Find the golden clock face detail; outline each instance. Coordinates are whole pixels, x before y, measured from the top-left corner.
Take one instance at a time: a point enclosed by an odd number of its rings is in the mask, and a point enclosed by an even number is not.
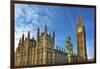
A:
[[[78,32],[82,32],[82,28],[81,26],[78,30]]]

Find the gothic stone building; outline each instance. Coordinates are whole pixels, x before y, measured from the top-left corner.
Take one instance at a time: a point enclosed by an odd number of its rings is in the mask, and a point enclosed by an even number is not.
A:
[[[86,36],[85,27],[81,16],[78,17],[78,22],[76,26],[76,31],[77,45],[77,52],[78,58],[78,62],[87,62],[87,56],[86,43]]]
[[[69,37],[66,42],[67,43],[66,47],[67,51],[63,51],[56,49],[55,48],[55,32],[52,32],[52,34],[48,33],[48,29],[46,25],[45,28],[43,32],[40,32],[40,30],[38,27],[37,32],[37,39],[34,39],[34,37],[32,38],[30,38],[30,32],[28,32],[28,36],[26,37],[25,38],[24,33],[22,36],[20,40],[17,49],[16,47],[15,58],[15,66],[26,66],[46,64],[58,64],[73,63],[87,62],[87,57],[86,42],[86,36],[85,27],[83,23],[82,18],[80,15],[78,18],[78,22],[76,26],[76,35],[77,49],[77,53],[75,54],[73,54],[72,44],[68,41],[71,41]]]
[[[38,27],[37,34],[37,40],[35,40],[33,36],[33,38],[30,38],[30,32],[28,32],[28,36],[25,38],[24,34],[23,34],[21,39],[20,40],[17,48],[15,54],[15,66],[28,66],[33,65],[48,64],[58,64],[67,63],[67,52],[61,51],[54,48],[55,44],[55,32],[52,32],[52,34],[48,34],[47,26],[45,26],[44,32],[40,32],[40,30]]]

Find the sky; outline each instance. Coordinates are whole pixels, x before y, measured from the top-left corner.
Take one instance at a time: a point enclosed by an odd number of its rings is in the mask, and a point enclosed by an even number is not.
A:
[[[76,25],[78,21],[78,16],[82,16],[82,19],[85,26],[86,32],[86,46],[87,50],[88,58],[93,58],[94,56],[94,8],[87,8],[77,7],[61,6],[42,5],[23,4],[15,4],[15,19],[14,17],[15,21],[14,23],[15,25],[15,50],[18,45],[19,40],[22,36],[23,32],[24,33],[26,37],[29,30],[31,33],[31,37],[35,36],[34,37],[36,40],[36,34],[38,26],[40,27],[41,31],[41,33],[44,29],[44,25],[47,25],[48,27],[48,32],[52,32],[55,31],[55,48],[61,49],[62,47],[65,51],[66,50],[65,45],[66,38],[69,36],[71,37],[71,43],[72,41],[74,51],[76,52],[77,48],[76,39]]]

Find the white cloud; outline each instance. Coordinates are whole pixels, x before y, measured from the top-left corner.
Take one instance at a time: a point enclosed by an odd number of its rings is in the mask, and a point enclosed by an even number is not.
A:
[[[15,50],[18,45],[19,40],[22,36],[23,32],[24,33],[26,38],[27,36],[28,31],[32,32],[31,33],[31,37],[33,37],[34,36],[36,40],[36,35],[38,25],[39,26],[43,32],[44,26],[46,24],[48,24],[49,28],[53,28],[52,25],[53,27],[52,22],[53,21],[48,18],[52,16],[53,16],[51,11],[46,7],[42,7],[42,9],[40,6],[36,5],[32,6],[34,5],[19,4],[16,4],[15,7]],[[47,15],[48,13],[49,15],[50,16]],[[47,13],[44,13],[45,12]]]

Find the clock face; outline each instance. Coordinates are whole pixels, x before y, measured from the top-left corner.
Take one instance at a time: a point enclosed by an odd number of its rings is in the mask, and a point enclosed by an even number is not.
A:
[[[81,26],[78,30],[78,32],[82,32],[82,28]]]

